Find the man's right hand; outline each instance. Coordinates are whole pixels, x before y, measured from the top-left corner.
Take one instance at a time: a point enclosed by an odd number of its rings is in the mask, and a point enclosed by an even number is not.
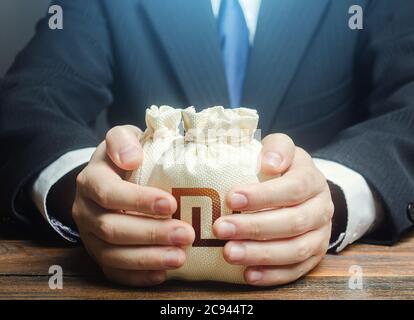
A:
[[[156,188],[141,186],[122,180],[126,171],[138,168],[143,159],[143,152],[138,139],[142,133],[137,127],[129,126],[113,127],[107,134],[106,139],[97,148],[89,163],[77,177],[76,195],[72,210],[72,216],[77,225],[86,250],[98,263],[109,280],[119,283],[134,286],[157,285],[165,280],[166,270],[182,266],[186,258],[182,247],[193,243],[195,235],[193,228],[185,222],[171,218],[177,207],[176,199],[169,193]]]

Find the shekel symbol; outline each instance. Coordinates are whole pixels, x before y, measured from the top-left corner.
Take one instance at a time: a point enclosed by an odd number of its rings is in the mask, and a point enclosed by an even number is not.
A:
[[[211,225],[215,224],[214,223],[221,215],[220,195],[214,189],[208,188],[172,188],[172,194],[175,198],[177,202],[177,210],[172,217],[176,219],[181,219],[181,197],[207,197],[211,199],[212,203],[212,209],[211,216],[212,218]],[[216,239],[205,239],[201,238],[201,207],[192,207],[192,225],[195,231],[195,240],[192,247],[219,247],[223,246],[227,241]],[[237,211],[232,213],[238,213]]]

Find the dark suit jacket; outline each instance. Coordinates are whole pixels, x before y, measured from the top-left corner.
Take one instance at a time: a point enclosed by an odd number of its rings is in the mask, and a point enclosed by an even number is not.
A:
[[[1,215],[10,214],[22,221],[31,222],[27,187],[40,171],[67,151],[98,144],[99,139],[92,128],[99,113],[106,108],[110,125],[132,123],[143,128],[145,108],[152,104],[166,104],[179,107],[194,105],[200,108],[216,105],[228,105],[229,101],[221,55],[216,22],[211,10],[210,0],[66,0],[56,1],[64,9],[64,30],[49,30],[47,18],[39,22],[35,37],[20,54],[2,82],[0,92],[0,195]],[[377,241],[392,242],[414,224],[407,212],[407,206],[414,198],[414,1],[359,0],[262,0],[254,46],[250,52],[242,104],[259,110],[262,133],[284,132],[292,136],[295,142],[316,156],[338,162],[362,174],[380,198],[387,215],[382,227],[372,238]],[[364,30],[352,30],[348,27],[349,7],[359,3],[364,9]]]

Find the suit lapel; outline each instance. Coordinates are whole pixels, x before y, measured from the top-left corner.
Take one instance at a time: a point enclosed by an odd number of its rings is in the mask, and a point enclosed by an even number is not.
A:
[[[194,104],[201,108],[219,104],[228,105],[229,101],[219,42],[216,20],[212,12],[210,0],[149,0],[142,3],[156,34],[161,41],[162,47],[171,66],[185,95],[188,104]]]
[[[312,4],[303,1],[293,0],[262,0],[254,45],[251,52],[244,89],[242,104],[247,107],[256,108],[261,116],[260,127],[266,133],[275,119],[276,113],[292,80],[311,39],[315,32],[323,15],[326,11],[329,0],[322,0],[312,1]]]

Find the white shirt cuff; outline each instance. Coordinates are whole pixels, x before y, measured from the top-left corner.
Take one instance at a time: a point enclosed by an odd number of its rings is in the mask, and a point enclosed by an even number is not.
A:
[[[64,225],[47,211],[46,203],[48,194],[53,185],[68,173],[78,167],[88,162],[96,148],[84,148],[68,152],[63,155],[43,170],[35,181],[31,189],[31,196],[36,206],[48,223],[63,237],[74,243],[79,236],[75,231]]]
[[[348,219],[345,233],[340,235],[339,239],[334,244],[329,245],[332,247],[340,243],[336,251],[342,251],[348,245],[359,239],[371,229],[377,217],[374,195],[366,181],[360,174],[347,167],[335,162],[321,159],[314,159],[314,162],[318,169],[324,174],[326,178],[340,187],[344,194],[348,210]]]

